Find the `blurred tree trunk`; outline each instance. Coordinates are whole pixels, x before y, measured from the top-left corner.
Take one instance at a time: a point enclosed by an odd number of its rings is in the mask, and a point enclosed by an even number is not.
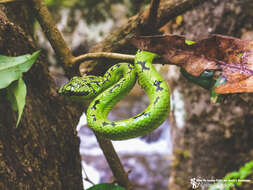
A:
[[[190,178],[209,179],[221,179],[229,172],[237,170],[246,162],[253,159],[253,126],[252,95],[246,94],[242,96],[236,95],[231,96],[226,99],[225,103],[213,104],[210,101],[210,94],[181,77],[170,83],[174,91],[180,92],[181,97],[180,102],[175,97],[179,97],[178,93],[174,93],[175,107],[174,113],[184,115],[183,123],[176,118],[171,124],[171,128],[173,143],[173,157],[171,166],[170,187],[171,190],[184,190],[191,189]],[[176,27],[170,27],[169,32],[174,33],[179,33],[185,35],[189,39],[195,40],[217,33],[241,38],[247,36],[253,40],[252,30],[253,32],[253,1],[249,0],[242,1],[238,0],[233,0],[217,1],[213,0],[202,5],[196,9],[183,15],[183,24]],[[243,183],[244,187],[241,189],[248,190],[253,189],[248,183]],[[201,189],[208,189],[208,184],[204,183]],[[182,111],[182,104],[183,106],[184,114]]]
[[[81,162],[79,152],[79,139],[76,135],[75,127],[82,112],[79,106],[69,105],[58,96],[54,84],[49,75],[48,68],[48,62],[42,52],[38,59],[29,72],[25,73],[23,77],[27,86],[27,93],[26,104],[20,125],[16,128],[17,113],[13,112],[9,103],[3,94],[0,97],[0,190],[13,190],[24,189],[28,190],[43,189],[72,189],[79,190],[83,189],[82,185]],[[23,2],[18,3],[0,4],[0,55],[16,56],[28,53],[32,53],[36,50],[36,46],[32,36],[33,22],[33,17]]]

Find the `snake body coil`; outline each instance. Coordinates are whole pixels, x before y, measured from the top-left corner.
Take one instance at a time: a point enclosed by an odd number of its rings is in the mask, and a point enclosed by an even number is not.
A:
[[[170,93],[166,83],[152,65],[152,60],[157,56],[156,54],[144,51],[138,51],[135,57],[134,65],[127,63],[120,63],[113,66],[105,73],[104,77],[88,76],[83,78],[81,77],[73,77],[73,79],[59,90],[59,93],[63,95],[73,97],[73,99],[84,100],[94,98],[90,104],[87,111],[87,117],[88,125],[97,133],[107,138],[114,140],[122,140],[144,135],[152,131],[163,123],[168,115],[170,106]],[[133,88],[133,87],[137,78],[140,85],[144,90],[149,98],[150,103],[144,111],[137,115],[128,119],[119,121],[110,121],[106,119],[108,114],[114,105]]]

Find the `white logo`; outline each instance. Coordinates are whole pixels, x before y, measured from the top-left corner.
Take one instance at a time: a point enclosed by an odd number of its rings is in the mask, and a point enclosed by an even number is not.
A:
[[[200,182],[198,182],[196,178],[191,178],[190,183],[192,184],[192,188],[195,189],[196,189],[200,186]]]

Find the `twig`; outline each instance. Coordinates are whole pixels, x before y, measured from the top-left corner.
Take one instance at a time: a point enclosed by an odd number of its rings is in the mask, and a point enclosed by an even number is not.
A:
[[[65,67],[69,67],[73,65],[71,65],[71,60],[73,56],[63,37],[61,33],[58,29],[54,20],[52,16],[48,10],[43,0],[29,0],[31,4],[31,6],[42,28],[42,29],[50,43],[56,54],[60,62],[62,62]]]
[[[124,171],[124,169],[117,154],[114,149],[111,149],[113,146],[110,140],[108,140],[99,135],[95,133],[97,140],[98,138],[99,145],[102,150],[114,176],[116,179],[118,184],[124,187],[128,190],[133,190],[133,187],[128,178],[128,173]]]
[[[73,57],[71,61],[72,63],[73,64],[74,64],[85,61],[90,60],[94,60],[104,58],[114,59],[118,59],[124,61],[133,61],[134,59],[134,55],[130,55],[117,53],[105,52],[99,52],[95,53],[89,53],[81,55],[77,57]]]
[[[99,52],[97,53],[89,53],[81,55],[77,57],[73,57],[71,61],[72,65],[81,63],[85,61],[92,60],[105,59],[113,59],[122,61],[133,62],[135,57],[134,55],[124,54],[117,53],[105,52]],[[153,64],[164,64],[163,61],[164,60],[160,57],[156,57],[158,58],[155,58]],[[165,63],[168,64],[174,64],[172,63]]]
[[[84,172],[85,176],[85,178],[82,178],[85,180],[91,184],[94,185],[96,184],[90,180],[82,164],[82,171]]]
[[[14,2],[19,2],[23,0],[0,0],[0,4]]]

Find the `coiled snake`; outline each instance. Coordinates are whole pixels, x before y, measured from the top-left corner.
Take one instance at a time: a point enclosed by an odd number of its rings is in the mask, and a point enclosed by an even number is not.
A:
[[[113,66],[107,71],[103,77],[92,76],[82,77],[73,77],[69,82],[59,89],[59,94],[81,101],[93,99],[88,108],[87,113],[87,117],[88,125],[97,133],[107,138],[114,140],[122,140],[136,137],[144,135],[152,131],[161,125],[168,115],[170,108],[170,92],[166,83],[156,70],[152,64],[152,60],[159,55],[146,51],[138,51],[135,57],[134,65],[127,63],[119,63]],[[140,85],[144,90],[149,98],[150,103],[144,111],[135,116],[128,119],[117,121],[111,121],[107,120],[107,115],[116,103],[122,99],[133,87],[137,78]]]

